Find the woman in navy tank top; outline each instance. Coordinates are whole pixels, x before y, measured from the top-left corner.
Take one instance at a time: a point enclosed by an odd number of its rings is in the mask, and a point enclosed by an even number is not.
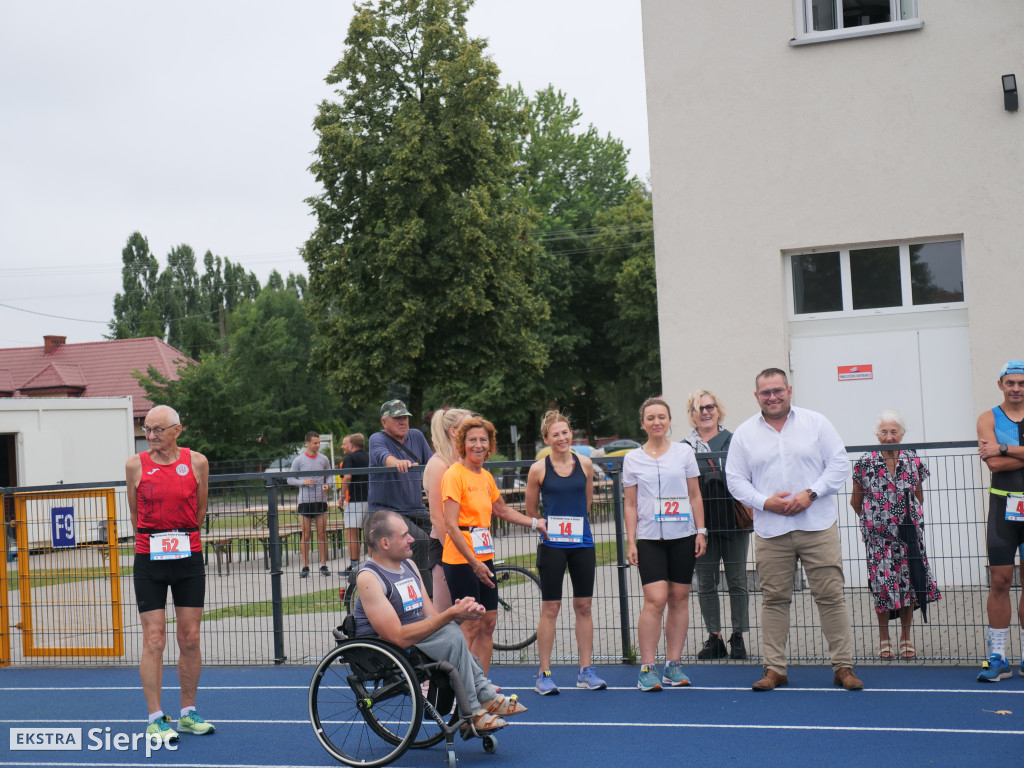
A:
[[[591,609],[596,563],[595,551],[588,513],[593,499],[593,471],[591,459],[571,452],[572,430],[566,416],[552,409],[543,416],[541,431],[544,441],[551,449],[550,455],[532,465],[529,471],[526,495],[527,514],[539,518],[538,503],[542,501],[547,525],[547,535],[538,546],[537,564],[542,586],[542,607],[537,631],[540,666],[534,689],[542,695],[559,693],[550,670],[556,623],[561,604],[563,577],[568,567],[573,589],[573,606],[575,614],[575,633],[580,659],[577,687],[593,690],[605,688],[606,684],[592,667],[593,625]]]

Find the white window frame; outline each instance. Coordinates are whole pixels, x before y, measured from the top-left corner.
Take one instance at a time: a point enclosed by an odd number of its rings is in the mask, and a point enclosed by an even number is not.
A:
[[[889,22],[846,28],[842,28],[842,0],[832,0],[836,6],[836,16],[839,29],[817,31],[813,29],[812,16],[812,0],[793,0],[796,23],[796,37],[790,41],[790,46],[795,46],[868,36],[922,29],[924,24],[919,15],[919,0],[910,0],[911,5],[909,19],[899,19],[902,0],[889,0],[891,17],[898,20]]]
[[[873,243],[845,246],[833,246],[788,251],[785,256],[788,316],[790,321],[796,322],[834,318],[875,316],[964,309],[968,306],[963,237],[958,235],[921,238],[898,242]],[[913,304],[910,258],[910,246],[937,242],[960,242],[961,274],[964,280],[964,301],[917,305]],[[898,247],[899,251],[902,300],[902,306],[859,309],[853,309],[852,276],[850,265],[850,251],[883,247]],[[822,253],[831,253],[839,251],[839,257],[843,310],[813,313],[796,313],[792,257]]]

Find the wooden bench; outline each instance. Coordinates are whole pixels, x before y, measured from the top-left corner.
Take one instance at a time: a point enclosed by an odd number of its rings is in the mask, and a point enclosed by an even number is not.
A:
[[[265,570],[269,570],[270,566],[269,552],[270,536],[269,529],[264,526],[252,526],[211,530],[200,535],[204,548],[213,550],[216,560],[218,577],[222,575],[222,567],[230,575],[230,564],[232,560],[232,552],[235,542],[248,545],[252,542],[257,542],[262,546]],[[282,544],[286,544],[289,538],[297,534],[300,530],[298,525],[285,525],[278,528],[278,537]],[[288,558],[288,548],[284,547],[284,555]]]

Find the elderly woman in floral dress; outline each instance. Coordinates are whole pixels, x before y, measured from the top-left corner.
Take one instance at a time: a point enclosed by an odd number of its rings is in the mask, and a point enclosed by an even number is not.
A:
[[[867,555],[869,584],[874,597],[879,627],[879,659],[888,660],[895,658],[889,635],[889,621],[898,615],[901,625],[899,655],[903,660],[917,658],[911,635],[914,608],[920,609],[927,622],[926,604],[941,599],[926,556],[922,516],[923,484],[930,472],[913,450],[902,450],[894,447],[864,454],[854,465],[851,505],[859,518]],[[901,442],[906,430],[902,416],[897,411],[884,411],[876,422],[876,434],[882,446],[895,446]]]

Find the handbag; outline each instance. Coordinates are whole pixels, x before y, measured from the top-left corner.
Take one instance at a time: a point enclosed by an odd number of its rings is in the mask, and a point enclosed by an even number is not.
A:
[[[733,512],[735,521],[735,525],[738,530],[746,530],[751,528],[753,523],[752,510],[733,497]],[[703,476],[709,479],[719,480],[724,486],[725,482],[722,472],[711,458],[705,459],[713,470]]]
[[[746,530],[751,528],[753,523],[752,510],[735,499],[733,501],[736,526],[738,530]]]

